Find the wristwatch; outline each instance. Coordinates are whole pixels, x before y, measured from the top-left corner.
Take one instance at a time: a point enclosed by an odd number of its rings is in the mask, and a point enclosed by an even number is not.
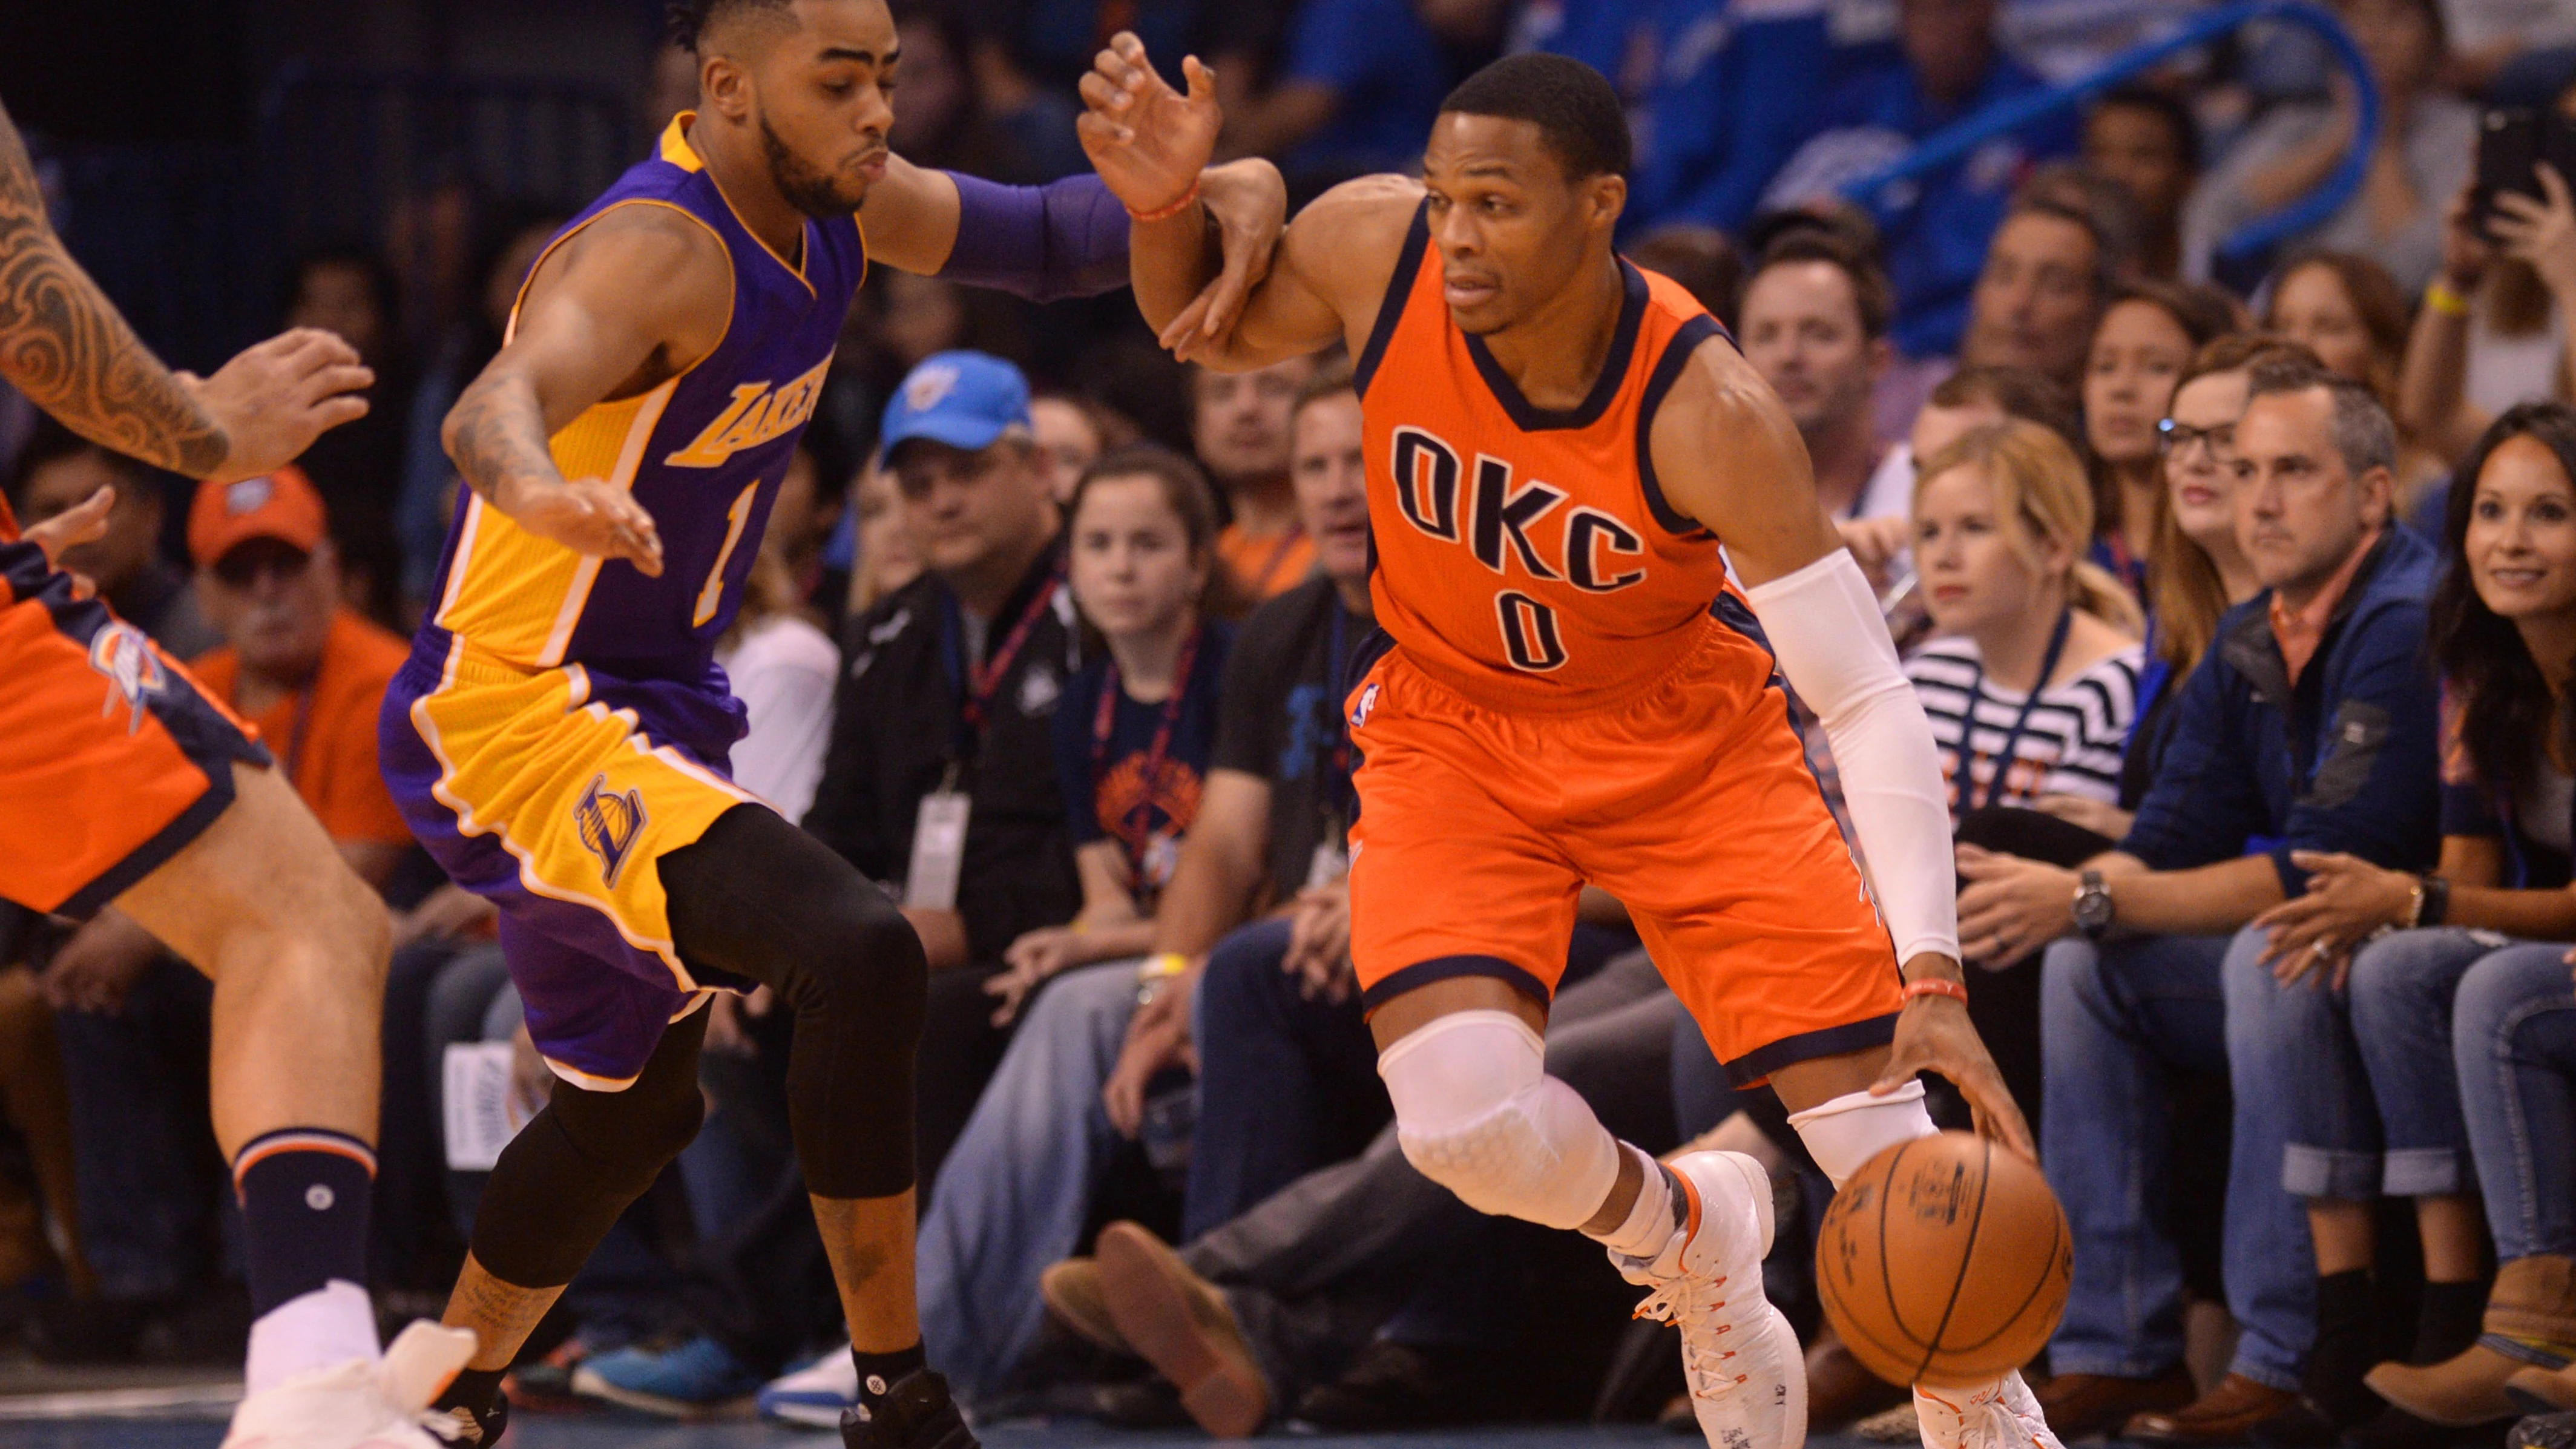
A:
[[[2081,872],[2078,887],[2073,899],[2072,914],[2076,927],[2089,940],[2100,940],[2114,922],[2114,903],[2101,871],[2088,869]]]

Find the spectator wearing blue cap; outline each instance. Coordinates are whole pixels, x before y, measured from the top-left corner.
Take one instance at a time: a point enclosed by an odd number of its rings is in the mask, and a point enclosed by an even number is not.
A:
[[[929,356],[906,376],[887,406],[880,439],[899,494],[899,525],[925,572],[848,623],[831,748],[805,827],[895,894],[924,942],[934,977],[920,1063],[920,1181],[931,1182],[1006,1044],[980,986],[1022,933],[1070,920],[1082,905],[1053,747],[1056,702],[1083,663],[1074,607],[1065,589],[1059,513],[1037,453],[1026,379],[1007,361],[959,350]]]

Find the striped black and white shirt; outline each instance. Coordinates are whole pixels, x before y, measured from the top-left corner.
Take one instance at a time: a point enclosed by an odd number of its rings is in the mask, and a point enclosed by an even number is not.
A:
[[[2065,682],[2042,690],[2031,710],[1994,804],[2028,807],[2043,795],[2064,794],[2116,803],[2123,754],[2135,716],[2144,649],[2134,645],[2101,660]],[[1985,805],[2003,752],[2028,696],[1985,678],[1977,644],[1967,637],[1942,637],[1927,642],[1904,666],[1927,714],[1941,757],[1954,820],[1968,804]],[[1977,699],[1973,730],[1965,717],[1973,694]],[[1968,782],[1967,800],[1962,801],[1962,777]]]

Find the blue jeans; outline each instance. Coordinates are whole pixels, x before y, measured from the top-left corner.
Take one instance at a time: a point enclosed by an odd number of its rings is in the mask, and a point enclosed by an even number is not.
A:
[[[2167,1076],[2174,1071],[2225,1072],[2234,1053],[2222,980],[2225,964],[2260,956],[2265,937],[2249,929],[2231,937],[2153,937],[2102,945],[2066,939],[2048,947],[2041,997],[2045,1065],[2042,1161],[2067,1213],[2074,1240],[2073,1293],[2050,1350],[2053,1370],[2135,1377],[2158,1376],[2181,1360],[2181,1258],[2161,1224],[2175,1134]],[[2281,1188],[2282,1117],[2247,1107],[2257,1094],[2239,1084],[2223,1231],[2224,1279],[2229,1306],[2242,1331],[2232,1371],[2272,1387],[2295,1391],[2313,1338],[2315,1289],[2312,1244],[2300,1205]]]
[[[2499,1259],[2510,1260],[2539,1254],[2576,1255],[2576,1103],[2576,994],[2561,945],[2521,945],[2494,951],[2471,965],[2458,989],[2453,1025],[2454,1056],[2468,1132]]]
[[[1308,1172],[1357,1155],[1391,1116],[1391,1105],[1376,1071],[1377,1051],[1355,994],[1338,1001],[1304,995],[1301,979],[1282,970],[1291,933],[1288,921],[1265,919],[1224,936],[1210,954],[1195,1002],[1200,1063],[1198,1117],[1193,1138],[1182,1229],[1185,1243],[1232,1219]]]
[[[941,1167],[919,1229],[917,1262],[920,1315],[928,1355],[969,1399],[995,1391],[1037,1338],[1045,1317],[1037,1283],[1043,1270],[1076,1249],[1097,1185],[1119,1141],[1100,1100],[1136,1006],[1137,964],[1126,960],[1069,971],[1046,983],[1032,999],[998,1068]]]
[[[2315,971],[2286,986],[2251,952],[2229,957],[2225,984],[2232,1072],[2240,1102],[2280,1117],[2282,1187],[2295,1197],[2355,1200],[2452,1194],[2460,1191],[2468,1172],[2450,1048],[2450,1003],[2461,973],[2495,945],[2461,929],[2396,932],[2357,952],[2345,991],[2329,990]]]

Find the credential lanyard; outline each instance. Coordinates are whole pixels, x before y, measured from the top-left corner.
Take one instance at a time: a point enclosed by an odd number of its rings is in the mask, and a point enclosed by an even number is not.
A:
[[[1183,706],[1200,643],[1202,626],[1194,625],[1181,651],[1169,693],[1148,750],[1142,774],[1143,786],[1139,800],[1124,811],[1116,829],[1121,843],[1128,854],[1133,878],[1143,887],[1151,811],[1160,788],[1168,751]],[[1095,714],[1090,773],[1096,803],[1121,691],[1120,672],[1113,656],[1108,665]]]
[[[1989,781],[1981,807],[1992,808],[2001,795],[2020,742],[2036,706],[2060,660],[2071,629],[2072,607],[2061,611],[2035,681],[2016,715]],[[1982,655],[1972,682],[1963,721],[1963,770],[1973,758],[1973,737],[1982,700],[1985,671]],[[1973,779],[1961,780],[1961,801],[1970,801]]]

